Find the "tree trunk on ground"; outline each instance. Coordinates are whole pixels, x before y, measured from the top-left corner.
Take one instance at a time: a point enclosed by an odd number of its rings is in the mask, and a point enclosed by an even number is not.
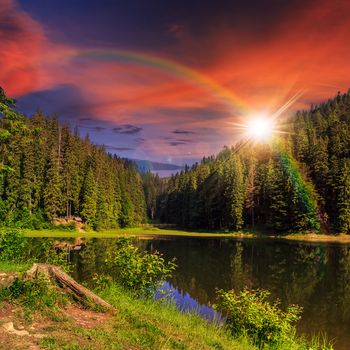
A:
[[[35,278],[38,274],[42,274],[47,277],[49,281],[55,282],[58,286],[62,288],[67,292],[71,294],[75,300],[85,305],[89,305],[94,304],[102,307],[108,310],[115,310],[114,307],[92,292],[88,289],[78,283],[61,269],[60,267],[54,265],[44,264],[34,264],[28,271],[23,274],[23,280],[29,280]],[[14,279],[10,285],[13,283]]]

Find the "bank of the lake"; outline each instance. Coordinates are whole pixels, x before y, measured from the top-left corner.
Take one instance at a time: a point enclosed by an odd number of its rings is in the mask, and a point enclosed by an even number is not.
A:
[[[124,289],[116,285],[112,285],[99,293],[102,298],[114,307],[116,311],[100,311],[83,307],[69,298],[63,304],[46,306],[37,293],[25,297],[36,296],[36,307],[28,308],[27,300],[17,301],[0,301],[0,349],[23,349],[36,348],[53,350],[58,349],[136,349],[144,350],[163,349],[187,349],[258,350],[245,335],[236,338],[229,334],[222,323],[211,323],[202,318],[195,312],[182,312],[177,309],[174,303],[166,299],[158,300],[137,298]],[[264,346],[265,350],[292,350],[321,349],[322,342],[306,343],[302,338],[292,338],[288,344],[276,347]],[[19,276],[25,269],[26,265],[3,261],[0,264],[0,272],[17,272]]]
[[[207,322],[194,313],[180,313],[172,303],[152,300],[135,298],[131,294],[116,286],[104,290],[100,295],[117,309],[115,313],[102,312],[86,309],[71,301],[60,309],[54,307],[50,310],[44,309],[40,311],[31,310],[28,312],[22,304],[0,302],[0,329],[0,349],[22,349],[26,348],[55,349],[223,349],[252,350],[257,349],[244,338],[234,339],[228,334],[223,327]],[[0,262],[0,272],[23,272],[25,265],[8,262]]]
[[[66,230],[61,228],[37,230],[23,229],[22,231],[26,237],[79,238],[110,238],[127,237],[150,238],[160,236],[178,237],[219,238],[256,239],[260,238],[267,239],[288,240],[305,242],[326,243],[331,243],[350,244],[350,235],[342,234],[335,235],[331,234],[305,233],[296,233],[285,235],[265,235],[257,232],[253,233],[249,232],[227,232],[217,231],[213,232],[207,231],[189,231],[177,229],[167,229],[155,227],[156,226],[148,226],[129,228],[125,228],[97,231],[88,231]]]

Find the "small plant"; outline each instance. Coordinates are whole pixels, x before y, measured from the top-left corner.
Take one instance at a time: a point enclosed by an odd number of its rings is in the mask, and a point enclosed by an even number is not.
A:
[[[34,312],[40,310],[54,311],[57,306],[61,306],[66,304],[68,300],[67,295],[59,292],[54,285],[50,284],[44,276],[39,275],[33,279],[27,280],[16,279],[12,285],[8,288],[0,290],[0,301],[9,301],[17,303],[24,307],[26,318],[31,318],[29,316]]]
[[[61,266],[67,273],[70,269],[70,265],[67,261],[67,250],[63,249],[55,249],[52,241],[48,240],[40,240],[37,242],[32,241],[24,236],[18,229],[6,229],[6,231],[0,233],[0,261],[5,261],[17,263],[33,263],[35,262],[53,264]]]
[[[60,224],[55,226],[54,228],[57,229],[57,228],[61,230],[62,231],[67,231],[72,232],[77,230],[76,224],[75,222],[71,222],[67,224]]]
[[[294,338],[295,330],[295,324],[300,318],[301,310],[300,306],[290,305],[285,312],[281,309],[278,301],[271,303],[267,300],[270,295],[269,291],[259,290],[250,291],[245,289],[237,294],[233,291],[218,291],[218,302],[215,308],[226,316],[226,323],[227,327],[234,336],[248,335],[255,345],[261,348],[266,344],[271,345],[275,345],[285,343]]]
[[[95,273],[92,278],[93,282],[94,282],[96,291],[102,291],[111,287],[113,281],[112,277],[109,276],[104,274],[99,274]]]
[[[165,279],[171,276],[176,267],[174,259],[170,261],[166,262],[162,256],[157,252],[154,253],[142,252],[129,241],[131,240],[122,238],[118,240],[116,244],[116,248],[113,253],[113,256],[109,258],[107,262],[112,265],[113,268],[117,268],[117,282],[121,284],[124,287],[132,291],[137,295],[142,296],[152,296],[158,287],[161,286]]]
[[[18,230],[14,229],[9,229],[4,233],[0,233],[0,260],[5,261],[9,261],[18,262],[23,261],[27,248],[27,241],[25,237]]]

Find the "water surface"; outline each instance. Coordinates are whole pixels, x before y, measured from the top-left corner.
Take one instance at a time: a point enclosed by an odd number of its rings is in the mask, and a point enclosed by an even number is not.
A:
[[[161,238],[157,239],[138,241],[139,248],[161,252],[167,260],[176,257],[178,267],[173,276],[166,284],[166,288],[174,288],[173,295],[179,307],[185,310],[196,309],[203,315],[210,319],[215,316],[210,306],[215,302],[215,292],[217,288],[223,289],[262,288],[269,290],[274,298],[279,298],[284,306],[288,304],[298,304],[304,308],[302,319],[299,323],[298,332],[309,335],[325,331],[330,339],[335,339],[335,350],[345,350],[350,348],[350,246],[325,243],[302,243],[286,241],[251,239],[252,240],[193,238]],[[83,251],[74,253],[75,274],[80,281],[90,279],[94,272],[105,272],[113,275],[113,271],[105,271],[104,266],[105,255],[113,244],[113,240],[103,239],[96,239],[89,242]]]

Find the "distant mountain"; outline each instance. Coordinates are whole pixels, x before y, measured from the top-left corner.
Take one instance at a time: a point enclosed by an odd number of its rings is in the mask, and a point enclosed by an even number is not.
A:
[[[161,171],[169,171],[169,172],[173,171],[175,172],[180,171],[185,168],[184,167],[179,165],[166,163],[155,162],[147,160],[131,159],[130,160],[135,163],[140,172],[145,172],[150,171],[154,172]]]

